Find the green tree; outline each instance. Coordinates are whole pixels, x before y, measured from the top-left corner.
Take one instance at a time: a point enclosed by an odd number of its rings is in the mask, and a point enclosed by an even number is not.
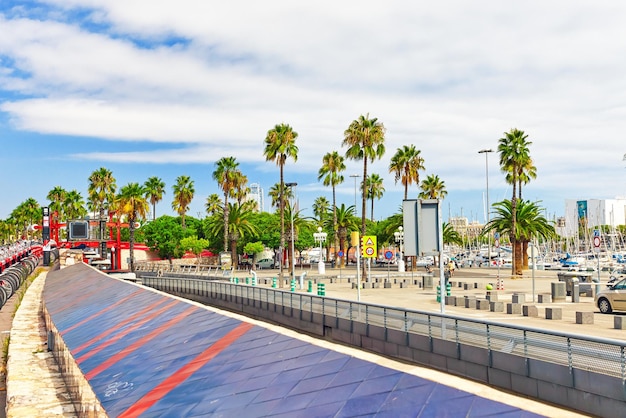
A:
[[[205,204],[205,210],[208,215],[211,216],[220,208],[222,207],[222,202],[219,196],[215,193],[213,193],[207,197]]]
[[[154,221],[147,224],[141,228],[144,234],[146,244],[151,250],[156,252],[160,258],[171,260],[173,258],[179,258],[183,255],[184,251],[179,242],[185,237],[189,229],[183,229],[179,220],[172,216],[162,215]]]
[[[89,200],[91,203],[91,209],[101,214],[106,203],[112,203],[114,200],[117,188],[116,181],[111,171],[104,167],[102,167],[90,174],[89,181],[88,192]]]
[[[241,173],[238,167],[239,164],[234,157],[223,157],[215,163],[216,168],[212,175],[213,179],[217,182],[219,187],[224,192],[223,218],[224,251],[227,251],[228,239],[228,230],[229,208],[228,197],[230,196],[240,180]]]
[[[353,160],[363,160],[363,172],[362,179],[367,179],[368,174],[367,169],[368,165],[368,161],[373,161],[382,158],[385,152],[385,130],[384,125],[375,118],[369,119],[369,114],[365,115],[361,115],[358,119],[353,121],[344,133],[344,139],[342,145],[347,146],[346,157]],[[361,184],[362,191],[361,236],[364,236],[366,231],[366,184],[364,180]],[[362,278],[366,278],[366,267],[364,262]]]
[[[530,241],[533,237],[540,237],[545,239],[549,239],[556,236],[556,232],[553,225],[542,215],[543,209],[539,207],[537,203],[522,199],[518,201],[516,208],[517,213],[515,217],[516,221],[514,229],[513,226],[513,208],[511,200],[506,200],[492,204],[494,211],[494,216],[485,226],[483,234],[494,232],[498,232],[502,235],[506,235],[511,241],[517,241],[525,252]],[[528,262],[524,263],[523,257],[519,257],[514,252],[513,259],[518,258],[517,262],[521,269],[528,268]]]
[[[298,148],[295,143],[298,135],[288,124],[281,124],[268,131],[265,140],[265,145],[264,154],[267,161],[274,161],[279,166],[280,176],[279,200],[280,228],[281,233],[280,244],[281,260],[284,247],[285,241],[284,209],[285,205],[284,167],[288,157],[297,162],[298,152]],[[283,285],[283,280],[282,261],[279,275],[281,288]]]
[[[344,182],[344,176],[342,173],[346,170],[345,157],[341,155],[335,150],[324,155],[321,168],[319,169],[318,176],[318,181],[323,179],[324,186],[332,186],[332,202],[333,216],[332,235],[333,239],[334,253],[337,254],[339,243],[337,220],[336,186]]]
[[[76,219],[80,219],[84,217],[87,213],[84,200],[82,196],[77,190],[72,190],[66,193],[64,204],[64,210],[67,221]]]
[[[256,225],[252,223],[253,206],[253,202],[245,202],[241,205],[234,203],[229,203],[228,233],[226,238],[230,244],[233,266],[236,268],[238,264],[238,253],[237,248],[239,240],[243,240],[247,237],[258,237],[258,229]],[[216,212],[209,220],[207,227],[207,235],[213,235],[219,234],[223,229],[224,218],[222,207],[216,211]]]
[[[57,212],[60,219],[64,219],[64,203],[67,193],[65,189],[60,186],[56,186],[48,192],[47,198],[50,202],[49,209],[50,213]]]
[[[135,272],[134,250],[136,222],[140,219],[145,219],[149,212],[149,204],[145,197],[145,190],[143,186],[137,183],[130,183],[121,188],[116,200],[116,205],[121,215],[125,215],[128,221],[129,227],[129,241],[130,271]]]
[[[451,244],[462,245],[463,243],[462,237],[460,235],[454,228],[452,224],[443,221],[442,227],[443,231],[443,235],[442,240],[444,244]]]
[[[371,208],[370,217],[371,221],[374,221],[374,199],[381,199],[385,191],[383,184],[383,179],[377,174],[373,173],[367,177],[365,186],[366,194],[366,198],[371,200]]]
[[[422,199],[444,199],[447,195],[447,191],[445,186],[445,182],[440,179],[438,175],[430,175],[425,179],[423,180],[420,186],[422,191],[419,193],[418,197]]]
[[[395,174],[395,184],[400,180],[404,187],[404,199],[408,199],[408,186],[414,183],[419,185],[419,170],[424,170],[424,160],[421,156],[421,151],[417,149],[414,145],[404,145],[403,147],[399,148],[391,159],[389,166],[389,172]]]
[[[158,177],[155,176],[148,178],[144,184],[145,196],[149,201],[152,206],[152,220],[154,221],[156,218],[156,204],[162,200],[165,193],[165,183]]]
[[[269,188],[268,194],[271,199],[271,207],[274,207],[280,209],[280,193],[281,189],[280,187],[280,183],[277,183]],[[292,188],[285,188],[283,191],[283,197],[285,201],[293,198],[294,197],[294,193]]]
[[[196,257],[196,262],[197,266],[196,271],[199,269],[200,263],[200,258],[203,250],[209,247],[209,241],[205,239],[199,238],[195,235],[193,236],[185,237],[180,241],[180,245],[184,251],[191,251]]]
[[[347,258],[348,251],[347,242],[348,231],[358,231],[359,227],[358,219],[355,216],[355,209],[354,205],[347,207],[343,204],[337,208],[337,220],[340,249],[345,255],[340,261],[340,267],[345,267],[345,262]]]
[[[320,225],[323,223],[328,215],[330,208],[330,203],[324,196],[320,196],[315,199],[312,207],[314,215],[319,221]]]
[[[530,154],[528,146],[533,143],[527,140],[528,136],[523,131],[513,128],[509,132],[505,132],[503,137],[499,139],[498,149],[501,171],[506,174],[505,178],[508,183],[512,185],[511,211],[512,215],[512,230],[515,231],[517,222],[517,200],[522,197],[518,197],[517,192],[519,184],[520,173],[529,165]],[[522,267],[519,263],[522,257],[521,251],[516,240],[515,233],[511,238],[512,249],[514,254],[512,261],[512,275],[517,276],[522,275]]]
[[[185,217],[186,213],[195,193],[194,183],[189,176],[182,175],[177,177],[175,185],[173,187],[174,199],[172,203],[172,209],[176,211],[180,215],[183,229],[186,227],[185,222]]]

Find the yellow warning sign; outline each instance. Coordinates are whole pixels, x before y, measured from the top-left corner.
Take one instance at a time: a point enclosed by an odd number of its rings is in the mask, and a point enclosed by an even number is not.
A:
[[[363,258],[376,258],[377,236],[363,236],[361,242],[361,254]]]

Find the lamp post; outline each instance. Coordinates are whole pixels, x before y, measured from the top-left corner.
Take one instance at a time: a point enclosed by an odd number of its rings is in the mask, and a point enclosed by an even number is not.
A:
[[[400,251],[400,258],[398,261],[398,272],[405,272],[405,266],[403,258],[403,244],[404,236],[403,227],[399,226],[397,231],[395,232],[394,233],[394,237],[396,242],[399,243]]]
[[[291,206],[290,210],[291,216],[291,252],[292,258],[291,256],[292,272],[292,280],[295,280],[295,246],[294,223],[294,210],[295,190],[290,201]],[[285,186],[290,188],[292,187],[296,188],[297,184],[295,181],[290,183],[286,183]]]
[[[321,231],[323,227],[319,226],[316,233],[313,234],[315,242],[319,242],[319,253],[318,270],[318,274],[325,274],[325,265],[323,261],[322,245],[326,241],[327,233]]]
[[[486,223],[488,224],[490,220],[489,192],[489,183],[488,178],[489,180],[488,169],[488,154],[495,151],[492,149],[483,149],[477,152],[480,154],[485,154],[486,181],[486,204],[487,208],[486,215]],[[491,234],[488,234],[488,265],[491,265]]]

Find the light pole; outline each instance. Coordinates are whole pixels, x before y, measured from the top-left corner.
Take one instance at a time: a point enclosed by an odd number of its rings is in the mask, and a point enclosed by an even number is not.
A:
[[[325,274],[325,265],[323,261],[322,245],[326,241],[327,233],[323,232],[320,225],[317,229],[318,232],[313,234],[315,242],[319,242],[319,253],[318,270],[318,274]]]
[[[488,154],[495,151],[492,149],[483,149],[477,152],[480,154],[485,154],[486,181],[486,204],[487,208],[486,215],[486,223],[488,224],[490,220],[489,192],[489,188],[488,161]],[[488,237],[488,265],[491,266],[491,235],[489,232]]]
[[[294,223],[294,205],[293,201],[295,200],[295,191],[293,191],[290,201],[291,225],[291,252],[292,258],[291,256],[292,272],[292,280],[295,280],[295,246]],[[286,183],[285,186],[290,188],[292,187],[296,188],[297,184],[295,181],[290,183]]]
[[[405,267],[403,257],[403,244],[404,236],[403,227],[399,226],[397,231],[395,232],[394,233],[394,237],[396,242],[399,243],[400,251],[400,258],[398,261],[398,272],[405,272]]]

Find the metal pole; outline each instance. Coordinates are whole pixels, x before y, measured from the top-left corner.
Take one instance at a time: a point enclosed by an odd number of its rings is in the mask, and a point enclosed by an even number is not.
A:
[[[291,206],[290,211],[291,209],[291,250],[292,258],[291,256],[292,272],[292,280],[295,280],[295,246],[294,223],[294,205],[293,201],[295,200],[295,190],[292,197],[290,200]],[[296,182],[285,183],[285,187],[293,187],[298,186]]]
[[[491,149],[483,149],[477,152],[486,154],[485,155],[486,180],[486,204],[487,208],[486,215],[486,223],[488,224],[490,220],[489,192],[489,183],[488,178],[489,180],[488,167],[488,154],[494,151]],[[491,259],[491,234],[488,234],[488,260],[490,265]]]

